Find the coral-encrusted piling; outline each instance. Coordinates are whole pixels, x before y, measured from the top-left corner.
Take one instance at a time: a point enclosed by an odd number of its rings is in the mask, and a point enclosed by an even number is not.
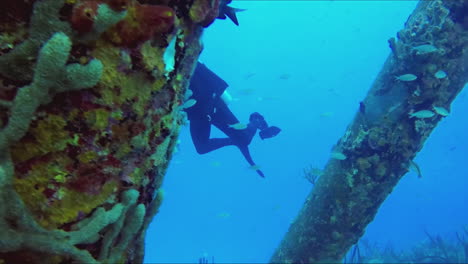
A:
[[[163,192],[160,187],[174,147],[182,120],[180,110],[187,84],[202,47],[199,39],[206,21],[194,21],[189,14],[190,8],[212,14],[212,7],[185,1],[165,1],[160,5],[154,5],[149,1],[123,0],[37,0],[9,1],[0,2],[0,263],[143,263],[145,231],[162,202]]]
[[[450,104],[468,81],[468,2],[464,0],[421,1],[408,20],[404,29],[398,33],[398,41],[389,40],[392,52],[363,102],[352,123],[334,148],[335,158],[330,160],[326,166],[324,174],[320,177],[300,212],[271,259],[271,263],[297,263],[340,262],[347,251],[363,234],[366,226],[372,221],[379,207],[408,169],[410,162],[420,150],[431,132],[450,109]]]

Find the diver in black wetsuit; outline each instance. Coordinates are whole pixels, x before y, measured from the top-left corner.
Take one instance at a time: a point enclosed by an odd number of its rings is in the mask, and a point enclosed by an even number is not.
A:
[[[268,126],[262,115],[256,112],[250,115],[249,122],[245,128],[240,128],[233,126],[240,123],[239,121],[230,110],[224,101],[222,96],[228,86],[226,82],[209,69],[203,64],[198,62],[191,79],[189,88],[193,93],[190,99],[196,100],[195,105],[186,109],[187,114],[190,121],[190,131],[192,139],[198,153],[203,154],[227,146],[235,145],[239,149],[249,163],[261,177],[264,177],[263,172],[254,166],[256,165],[251,156],[248,146],[251,142],[258,128],[260,130],[259,134],[262,139],[270,138],[275,136],[282,130],[274,126]],[[229,136],[225,138],[210,138],[211,125],[213,125]]]

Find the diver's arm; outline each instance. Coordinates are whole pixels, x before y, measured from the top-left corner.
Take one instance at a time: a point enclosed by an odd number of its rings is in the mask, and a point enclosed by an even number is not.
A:
[[[227,90],[226,88],[221,96],[221,98],[226,104],[227,105],[232,101],[232,97]]]

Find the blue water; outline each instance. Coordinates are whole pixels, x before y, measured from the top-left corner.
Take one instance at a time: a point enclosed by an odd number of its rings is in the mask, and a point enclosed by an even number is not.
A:
[[[163,185],[165,200],[147,233],[145,261],[166,263],[197,262],[200,256],[213,257],[216,263],[266,263],[287,230],[290,222],[296,216],[312,186],[303,176],[302,169],[310,165],[322,167],[328,159],[331,148],[343,134],[390,51],[386,40],[394,37],[416,5],[416,1],[236,1],[231,5],[249,10],[238,14],[241,26],[237,27],[229,21],[218,20],[205,31],[203,39],[205,48],[201,56],[202,61],[230,84],[229,90],[235,99],[229,106],[242,122],[247,122],[250,113],[256,111],[263,114],[270,125],[276,125],[284,129],[277,137],[263,141],[256,137],[251,144],[251,153],[266,175],[264,180],[250,169],[238,150],[232,146],[203,155],[198,155],[191,141],[187,125],[181,129],[179,152],[174,155]],[[389,242],[398,248],[409,247],[425,238],[424,230],[434,234],[452,234],[468,224],[468,214],[465,206],[468,202],[467,137],[468,90],[464,90],[452,105],[451,114],[441,122],[415,160],[421,168],[424,177],[419,180],[414,172],[407,173],[380,209],[374,221],[367,228],[364,238],[384,245]],[[219,131],[214,131],[214,135],[223,136]]]

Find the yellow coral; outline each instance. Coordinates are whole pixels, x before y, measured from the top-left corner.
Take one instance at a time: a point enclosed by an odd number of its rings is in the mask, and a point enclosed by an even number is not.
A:
[[[64,155],[57,154],[52,157],[54,164],[46,163],[34,164],[26,177],[14,177],[14,187],[17,192],[23,199],[26,205],[36,218],[36,219],[44,228],[57,228],[63,224],[75,220],[80,212],[88,214],[95,208],[105,202],[108,197],[113,193],[117,185],[115,181],[107,182],[103,187],[99,195],[92,195],[68,189],[64,187],[58,188],[53,183],[57,181],[61,182],[66,181],[67,177],[66,172],[57,168],[64,167],[73,161]],[[49,189],[56,191],[53,198],[47,197],[44,192]]]
[[[123,158],[132,151],[132,150],[129,144],[121,144],[118,149],[115,155],[116,158],[121,159]]]
[[[151,98],[151,92],[159,90],[166,81],[162,79],[152,80],[147,73],[138,73],[124,74],[118,71],[120,60],[120,49],[111,45],[104,41],[98,41],[97,46],[92,55],[102,61],[104,69],[99,85],[100,91],[102,95],[103,104],[107,105],[118,104],[122,104],[128,102],[132,102],[132,106],[135,112],[140,116],[143,116]]]
[[[12,157],[15,162],[20,163],[28,160],[34,157],[40,156],[44,153],[43,151],[37,143],[33,142],[21,142],[14,144],[11,149],[11,153]],[[24,151],[24,150],[28,150],[29,151]]]
[[[192,21],[196,23],[200,23],[204,20],[206,19],[207,13],[207,9],[210,8],[210,2],[206,0],[195,0],[189,10],[189,16]]]
[[[111,113],[111,117],[114,119],[118,120],[122,120],[123,118],[123,111],[119,109],[115,110],[115,111]]]
[[[66,181],[66,177],[70,174],[67,172],[62,170],[58,167],[54,166],[54,169],[53,167],[52,172],[56,175],[52,177],[56,182],[61,183],[67,182]]]
[[[65,149],[67,143],[70,138],[67,131],[64,130],[64,126],[68,123],[61,116],[50,114],[44,119],[38,122],[37,128],[32,128],[31,131],[34,136],[39,144],[46,148],[47,148],[46,152],[53,151],[59,151]]]
[[[145,171],[140,168],[135,168],[135,169],[131,174],[131,178],[133,183],[139,185],[141,184],[144,174],[143,174],[144,172]]]
[[[92,129],[97,130],[101,130],[105,129],[108,125],[109,118],[110,116],[110,112],[104,109],[100,108],[101,109],[96,109],[85,112],[84,115],[88,124]]]
[[[37,125],[30,128],[30,134],[34,135],[34,141],[26,141],[15,144],[12,148],[12,155],[15,162],[22,162],[41,155],[51,152],[63,151],[66,148],[67,144],[73,142],[73,139],[68,132],[64,128],[67,123],[61,116],[50,114],[45,118],[37,121]],[[29,151],[24,151],[26,149]]]
[[[81,213],[88,214],[95,208],[104,203],[113,192],[117,185],[116,181],[106,182],[99,195],[92,195],[71,190],[64,190],[62,199],[53,204],[46,212],[47,217],[42,220],[41,224],[46,227],[50,226],[57,227],[61,225],[72,221],[77,218],[78,214]]]
[[[142,46],[140,50],[140,51],[142,55],[144,66],[147,71],[152,71],[156,68],[157,69],[159,73],[163,73],[165,69],[165,65],[163,59],[162,60],[164,51],[161,49],[156,48],[151,45],[150,41],[146,41]]]
[[[98,156],[98,154],[94,151],[88,151],[83,153],[82,153],[77,156],[77,159],[82,163],[89,163],[91,161],[95,160]]]

